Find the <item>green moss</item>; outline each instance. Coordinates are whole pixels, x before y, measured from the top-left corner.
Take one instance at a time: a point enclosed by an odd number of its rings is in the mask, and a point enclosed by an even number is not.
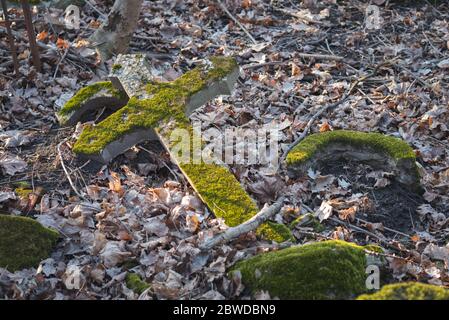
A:
[[[18,188],[21,188],[26,189],[31,187],[31,184],[29,182],[25,181],[20,181],[13,183],[13,185]]]
[[[17,188],[14,190],[17,195],[22,198],[26,198],[34,191],[31,189],[21,188]]]
[[[215,164],[199,164],[181,163],[180,167],[189,178],[197,191],[210,209],[216,212],[216,216],[224,218],[227,226],[235,226],[240,224],[252,217],[258,210],[256,203],[250,198],[233,174],[225,167]]]
[[[136,293],[140,295],[142,293],[151,286],[146,282],[141,279],[140,276],[135,273],[128,273],[126,277],[126,285],[128,288],[132,290]]]
[[[357,300],[449,300],[449,290],[438,286],[426,284],[415,282],[404,282],[406,283],[401,283],[386,285],[381,288],[378,292],[371,294],[365,294],[358,297]]]
[[[113,71],[117,71],[121,69],[122,67],[122,65],[120,64],[114,64],[112,67],[112,69]]]
[[[204,202],[214,213],[218,217],[223,218],[228,226],[236,226],[249,219],[259,211],[256,204],[245,191],[239,182],[231,172],[225,167],[215,164],[205,164],[179,163],[180,167],[189,179]],[[291,232],[286,226],[270,222],[259,227],[257,233],[267,239],[279,242],[293,239]]]
[[[300,224],[305,227],[309,227],[313,228],[313,231],[318,233],[324,231],[325,228],[323,224],[321,224],[317,218],[313,217],[313,215],[309,213],[308,214],[302,215],[297,218],[289,224],[290,229],[294,229],[298,224]]]
[[[146,282],[141,279],[138,274],[132,273],[128,273],[126,279],[126,283],[127,287],[135,292],[140,295],[142,293],[150,287],[150,285]]]
[[[288,166],[301,164],[309,160],[319,151],[333,143],[344,143],[363,148],[365,147],[369,147],[379,152],[382,152],[388,155],[396,161],[408,159],[415,160],[415,155],[412,148],[407,143],[400,139],[378,133],[369,133],[345,130],[338,130],[321,133],[318,133],[310,135],[297,145],[287,156],[286,161]]]
[[[107,93],[120,99],[124,99],[125,97],[124,93],[120,92],[121,91],[115,89],[110,81],[104,81],[91,84],[81,89],[70,99],[66,103],[61,110],[57,113],[62,117],[67,116],[78,109],[88,100],[97,94],[102,91],[106,91]]]
[[[268,290],[272,297],[276,296],[282,299],[351,299],[365,291],[365,273],[366,259],[363,247],[343,241],[332,240],[293,247],[277,251],[261,254],[238,263],[232,268],[231,272],[238,270],[242,273],[242,281],[253,293],[260,290]]]
[[[369,251],[377,253],[384,253],[384,249],[381,247],[377,245],[371,244],[367,245],[365,245],[364,248]]]
[[[36,267],[40,261],[48,257],[58,238],[58,232],[44,227],[39,223],[32,219],[24,217],[19,217],[7,215],[0,215],[0,267],[4,267],[11,271],[14,271],[30,267]]]
[[[266,239],[272,240],[281,243],[279,242],[290,241],[294,241],[295,239],[291,231],[286,225],[273,222],[269,221],[262,225],[258,228],[256,233],[260,236]]]

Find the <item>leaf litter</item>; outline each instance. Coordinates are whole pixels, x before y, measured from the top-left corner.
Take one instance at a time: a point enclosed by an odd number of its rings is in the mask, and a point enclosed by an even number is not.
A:
[[[299,216],[314,213],[321,222],[322,230],[301,224],[292,229],[298,243],[324,238],[335,238],[365,244],[377,243],[385,249],[391,273],[396,280],[414,279],[445,286],[449,285],[448,252],[449,173],[447,52],[449,48],[447,4],[396,4],[377,0],[384,22],[382,33],[363,28],[364,6],[360,2],[306,1],[294,5],[289,1],[255,1],[223,1],[225,5],[246,27],[259,44],[252,44],[241,29],[212,1],[145,1],[139,25],[131,43],[131,52],[146,51],[161,67],[161,78],[172,79],[193,66],[196,60],[213,54],[235,55],[243,69],[240,81],[232,96],[215,99],[191,117],[201,119],[204,130],[213,129],[223,132],[227,128],[243,126],[254,130],[274,121],[281,124],[280,145],[283,152],[301,133],[310,119],[323,105],[337,101],[356,79],[368,73],[379,63],[393,59],[394,63],[380,68],[375,76],[367,80],[343,103],[331,113],[325,114],[311,129],[312,133],[343,129],[381,132],[403,138],[415,149],[422,175],[423,200],[408,194],[389,199],[380,193],[400,194],[391,173],[359,165],[330,164],[296,180],[289,179],[284,171],[275,176],[268,166],[257,164],[230,166],[234,173],[260,205],[272,201],[282,192],[289,202],[273,220],[288,225]],[[260,291],[252,295],[245,289],[238,275],[230,278],[225,270],[236,261],[261,252],[278,249],[279,245],[266,242],[249,233],[236,240],[203,253],[197,248],[200,242],[227,228],[222,220],[214,218],[188,185],[161,146],[147,143],[132,149],[105,167],[77,161],[69,151],[74,137],[62,149],[62,156],[86,200],[73,196],[62,170],[56,148],[59,142],[83,129],[57,128],[55,113],[80,87],[104,77],[94,52],[86,40],[102,19],[91,6],[84,6],[80,30],[55,34],[48,22],[49,13],[56,17],[62,14],[55,9],[39,9],[35,20],[43,63],[43,73],[36,73],[28,63],[27,40],[20,34],[17,41],[20,63],[20,82],[0,76],[0,211],[19,215],[17,188],[45,188],[29,213],[44,225],[57,229],[62,237],[51,256],[37,267],[12,273],[0,268],[0,296],[14,299],[273,299],[268,292]],[[128,272],[137,273],[151,287],[139,296],[127,287],[125,279]],[[405,229],[397,230],[380,202],[386,207],[404,207]],[[0,56],[0,74],[11,74],[12,65]],[[0,53],[8,49],[4,31],[0,28]],[[321,59],[315,54],[339,56],[345,59]],[[108,12],[104,1],[95,1],[102,12]],[[384,196],[385,201],[372,195]]]

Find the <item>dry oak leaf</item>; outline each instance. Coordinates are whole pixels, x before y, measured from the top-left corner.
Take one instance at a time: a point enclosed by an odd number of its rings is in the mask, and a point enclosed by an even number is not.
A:
[[[48,36],[48,32],[47,31],[43,31],[39,33],[38,33],[36,37],[36,40],[40,41],[44,41]]]
[[[114,172],[111,172],[109,176],[108,175],[109,185],[110,190],[116,192],[120,195],[122,195],[124,192],[123,187],[122,187],[120,178],[118,174]]]
[[[60,49],[65,49],[69,48],[70,45],[69,45],[68,41],[65,40],[61,38],[58,38],[56,42],[56,46]]]
[[[328,122],[326,120],[321,126],[320,124],[319,131],[322,132],[331,131],[331,128]]]

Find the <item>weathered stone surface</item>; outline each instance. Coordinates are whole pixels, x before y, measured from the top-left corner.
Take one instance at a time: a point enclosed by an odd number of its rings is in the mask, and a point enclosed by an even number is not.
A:
[[[114,89],[111,82],[100,82],[85,87],[72,97],[58,113],[56,113],[57,118],[61,125],[70,126],[74,125],[79,121],[86,120],[88,116],[103,108],[107,108],[111,110],[117,110],[125,105],[128,99],[121,91]]]
[[[150,71],[151,66],[144,54],[119,54],[117,57],[110,73],[109,77],[115,88],[125,92],[130,97],[134,96],[141,99],[149,97],[146,92],[144,84],[154,81],[154,78]]]
[[[152,139],[159,139],[169,153],[173,143],[170,139],[174,129],[184,129],[193,142],[193,130],[188,115],[206,102],[221,94],[230,94],[240,70],[233,58],[214,57],[171,82],[155,82],[147,63],[142,55],[121,55],[111,71],[111,80],[119,91],[123,90],[130,99],[126,105],[98,124],[86,127],[75,144],[73,151],[84,157],[107,163],[137,143]],[[224,218],[228,226],[235,226],[247,220],[258,212],[258,208],[228,168],[218,163],[197,163],[191,158],[186,160],[176,153],[171,153],[172,160],[178,165],[205,204],[214,212],[215,216]],[[290,230],[286,226],[274,224],[265,224],[259,228],[258,232],[267,238],[280,242],[291,238]]]
[[[331,160],[339,159],[350,160],[366,163],[377,169],[382,169],[390,172],[394,172],[397,180],[407,188],[416,191],[420,191],[420,179],[413,150],[407,143],[397,138],[377,133],[370,133],[345,130],[337,130],[321,133],[313,134],[307,137],[292,150],[288,155],[286,159],[289,175],[293,177],[306,174],[307,170]]]
[[[49,256],[53,247],[58,239],[58,232],[44,227],[38,222],[30,218],[13,216],[0,214],[0,267],[13,271],[31,267],[36,267],[39,262]]]

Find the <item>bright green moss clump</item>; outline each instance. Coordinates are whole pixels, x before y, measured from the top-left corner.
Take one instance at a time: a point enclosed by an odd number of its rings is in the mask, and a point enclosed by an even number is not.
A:
[[[193,183],[196,190],[204,201],[216,214],[219,217],[223,217],[227,225],[232,227],[240,224],[252,217],[258,210],[256,204],[244,190],[238,181],[228,169],[222,166],[215,164],[199,164],[181,163],[180,166],[185,173]]]
[[[81,107],[83,103],[84,103],[94,96],[102,91],[104,91],[112,96],[116,97],[119,99],[123,99],[125,98],[124,94],[119,91],[115,89],[110,81],[102,81],[104,82],[99,82],[91,84],[81,89],[70,99],[66,103],[63,107],[58,113],[61,116],[66,116],[73,112]]]
[[[407,143],[400,139],[378,133],[369,133],[346,130],[337,130],[322,133],[318,133],[310,135],[297,145],[288,155],[286,159],[287,165],[296,165],[301,164],[309,160],[319,151],[333,143],[342,143],[352,145],[356,147],[364,148],[368,147],[376,151],[385,153],[396,161],[408,159],[415,160],[415,155],[412,148]]]
[[[136,293],[140,295],[142,293],[151,286],[146,282],[141,279],[140,276],[135,273],[128,273],[126,276],[126,286],[130,289],[134,291]]]
[[[52,249],[58,238],[58,233],[50,229],[44,227],[39,223],[32,219],[24,217],[19,217],[7,215],[0,215],[0,267],[6,268],[11,271],[19,270],[24,268],[35,267],[42,260],[46,258],[50,255]]]
[[[192,183],[198,193],[208,207],[214,212],[215,216],[223,218],[228,226],[236,226],[244,222],[249,219],[259,211],[256,204],[245,191],[233,174],[225,167],[215,164],[205,164],[179,163],[181,168]],[[281,242],[294,239],[291,233],[286,226],[271,222],[267,222],[258,228],[257,233],[266,239]]]
[[[22,188],[17,188],[14,190],[17,195],[22,198],[27,198],[33,191],[32,189]]]
[[[365,291],[365,276],[366,259],[363,247],[343,241],[332,240],[293,247],[277,251],[261,254],[236,264],[230,271],[241,270],[243,283],[253,291],[268,290],[272,298],[276,296],[282,299],[351,299]]]
[[[416,282],[404,282],[406,283],[401,283],[386,285],[381,288],[378,292],[371,294],[365,294],[358,297],[357,300],[449,300],[449,290],[438,286],[427,284],[420,283]]]

